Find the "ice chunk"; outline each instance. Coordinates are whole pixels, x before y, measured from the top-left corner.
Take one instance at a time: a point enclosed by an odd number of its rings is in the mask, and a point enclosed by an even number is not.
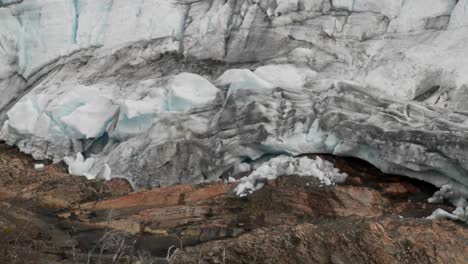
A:
[[[456,207],[456,208],[451,214],[442,209],[438,209],[431,214],[427,219],[446,219],[463,221],[468,223],[468,201],[462,195],[462,194],[456,191],[451,184],[446,184],[441,187],[439,191],[435,192],[433,196],[427,200],[431,203],[441,203],[446,200]]]
[[[210,82],[206,79],[198,75],[190,73],[182,73],[175,76],[171,81],[169,85],[169,98],[168,107],[170,111],[185,111],[195,106],[200,106],[205,105],[215,100],[219,90]]]
[[[96,179],[96,175],[91,173],[83,173],[82,177],[83,176],[88,180],[92,180]]]
[[[238,181],[234,178],[232,177],[231,177],[228,178],[228,183],[234,183]]]
[[[280,176],[294,175],[316,177],[323,185],[332,185],[335,183],[344,182],[347,177],[347,173],[340,173],[339,170],[334,167],[333,164],[318,157],[314,159],[304,157],[296,158],[282,155],[271,159],[261,165],[248,176],[242,178],[239,185],[235,188],[236,195],[240,196],[244,196],[257,190],[263,187],[263,181],[275,179]]]
[[[46,137],[50,134],[49,132],[51,120],[48,116],[44,114],[44,109],[46,104],[49,99],[47,96],[40,95],[30,98],[26,98],[13,106],[7,113],[9,120],[4,127],[5,130],[9,130],[13,133],[25,136],[35,135],[39,137]],[[3,131],[3,133],[8,134],[7,131]],[[5,140],[8,141],[7,137]]]
[[[107,163],[104,165],[104,169],[103,172],[100,176],[105,180],[110,180],[111,178],[111,169]]]
[[[153,123],[156,114],[163,111],[164,103],[164,98],[155,98],[155,99],[143,101],[144,100],[124,100],[120,101],[119,116],[116,125],[115,129],[110,134],[114,137],[120,140],[124,140],[131,137],[148,130]]]
[[[68,166],[68,170],[69,174],[77,176],[84,176],[88,178],[89,179],[94,179],[96,176],[91,175],[90,172],[94,164],[95,160],[94,158],[90,158],[86,159],[84,157],[79,151],[76,155],[76,158],[72,157],[66,157],[65,156],[64,161]]]
[[[446,211],[442,209],[437,209],[429,216],[426,218],[431,220],[442,219],[459,220],[458,216],[457,216],[453,214],[449,213]]]
[[[114,116],[118,108],[108,99],[103,97],[99,97],[94,100],[78,108],[70,114],[66,116],[61,118],[61,121],[77,133],[78,137],[91,138],[97,138],[104,134],[106,128],[108,123]]]
[[[290,64],[282,64],[278,65],[273,65],[263,66],[256,69],[254,73],[261,78],[267,81],[277,87],[289,89],[299,89],[303,88],[305,83],[315,78],[317,74],[316,72],[308,68],[304,67],[298,67],[294,65]]]
[[[111,175],[112,171],[110,167],[107,163],[102,164],[102,160],[99,160],[99,158],[96,158],[91,169],[83,174],[88,180],[96,179],[109,180],[112,178]]]
[[[108,123],[115,117],[117,108],[101,89],[96,86],[84,86],[73,83],[66,85],[52,85],[38,93],[32,92],[21,99],[7,112],[8,120],[2,128],[0,135],[1,139],[8,143],[21,145],[21,150],[26,153],[31,154],[37,159],[52,159],[58,162],[65,157],[84,150],[82,145],[79,141],[86,138],[98,138],[104,133]]]
[[[241,179],[241,183],[236,187],[235,191],[237,196],[241,196],[242,197],[257,190],[258,190],[254,184],[252,182],[254,181],[250,180],[246,180],[242,181]]]
[[[45,165],[43,164],[35,164],[34,167],[35,170],[44,170],[45,169]]]
[[[35,124],[38,119],[39,115],[38,109],[34,105],[33,101],[29,99],[21,101],[14,106],[7,114],[9,119],[9,128],[14,129],[17,133],[24,134],[33,134],[35,131]]]
[[[241,163],[237,165],[234,168],[234,173],[238,174],[241,173],[249,172],[251,170],[251,166],[247,163]]]
[[[15,131],[15,133],[27,135],[31,135],[36,134],[39,136],[45,137],[48,133],[47,131],[49,127],[50,120],[48,116],[44,115],[44,112],[47,104],[51,97],[44,95],[37,95],[37,96],[26,98],[22,100],[13,106],[7,113],[9,120],[9,128]]]
[[[127,100],[123,100],[121,104],[121,106],[120,110],[124,112],[126,117],[130,119],[143,115],[148,114],[152,114],[159,111],[161,107],[161,105],[154,101],[143,101]]]
[[[428,199],[428,202],[431,203],[441,203],[446,199],[450,201],[455,200],[461,196],[454,190],[452,185],[450,184],[446,184],[442,186],[439,191],[435,192],[433,196]]]
[[[238,90],[243,89],[271,89],[275,87],[271,84],[253,73],[247,69],[230,69],[225,72],[216,80],[216,84],[220,86],[225,86],[229,85],[229,89],[228,96]]]

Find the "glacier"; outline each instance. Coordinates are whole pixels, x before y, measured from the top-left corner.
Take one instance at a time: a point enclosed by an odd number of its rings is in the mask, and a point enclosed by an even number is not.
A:
[[[449,0],[269,0],[157,1],[103,0],[42,0],[5,1],[0,2],[0,139],[39,159],[66,160],[71,166],[71,173],[100,178],[120,177],[128,179],[135,188],[210,181],[233,176],[245,164],[269,155],[297,156],[312,153],[327,153],[364,159],[387,173],[401,174],[429,182],[439,187],[450,185],[459,196],[468,197],[468,62],[468,20],[465,1]]]

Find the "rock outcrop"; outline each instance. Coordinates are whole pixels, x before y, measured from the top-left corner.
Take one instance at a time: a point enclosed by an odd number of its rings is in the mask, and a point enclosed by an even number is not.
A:
[[[245,198],[236,197],[232,192],[236,184],[215,183],[194,186],[183,185],[133,192],[125,181],[115,179],[110,181],[88,181],[83,177],[70,177],[60,165],[46,165],[44,170],[35,170],[33,160],[15,149],[0,144],[0,168],[2,175],[10,175],[0,186],[0,240],[0,261],[7,263],[253,263],[340,263],[348,261],[355,263],[465,263],[468,237],[466,225],[442,220],[425,220],[437,206],[425,202],[436,187],[408,178],[384,174],[364,161],[326,156],[321,156],[349,174],[347,182],[340,186],[322,187],[312,178],[285,176],[270,182],[262,189]],[[449,211],[450,205],[441,205]]]

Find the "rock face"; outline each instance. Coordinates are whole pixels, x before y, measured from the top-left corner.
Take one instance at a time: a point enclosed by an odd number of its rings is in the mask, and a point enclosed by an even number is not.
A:
[[[435,250],[428,245],[421,245],[420,241],[424,240],[429,237],[448,243],[452,238],[444,235],[446,227],[428,224],[416,225],[410,222],[400,223],[394,219],[387,219],[376,222],[365,220],[357,220],[347,219],[332,223],[319,225],[309,224],[302,224],[292,227],[281,227],[269,229],[262,229],[240,237],[236,239],[228,239],[221,242],[212,242],[176,253],[173,263],[224,263],[234,263],[240,259],[239,263],[251,263],[255,261],[262,263],[345,263],[349,262],[358,263],[443,263],[447,260],[454,263],[464,263],[467,257],[463,254],[447,255],[448,246]],[[458,244],[454,246],[460,250],[466,250],[466,246]],[[342,245],[354,241],[346,246]],[[389,252],[400,252],[395,254]]]
[[[125,181],[115,179],[110,181],[88,181],[83,177],[71,177],[58,165],[45,164],[45,170],[35,171],[33,160],[15,149],[0,144],[0,169],[3,180],[0,185],[0,262],[5,263],[240,263],[342,263],[467,263],[468,233],[466,226],[442,220],[433,221],[421,218],[429,215],[436,207],[425,202],[435,189],[432,185],[407,178],[383,174],[377,169],[362,161],[322,156],[349,174],[348,181],[340,186],[320,187],[314,178],[285,176],[267,183],[264,188],[245,198],[239,198],[232,194],[236,184],[215,183],[195,186],[183,185],[133,192]],[[450,210],[451,206],[443,205],[443,209]]]
[[[262,155],[286,154],[329,153],[365,159],[386,172],[402,174],[430,182],[439,187],[451,183],[460,195],[468,197],[466,132],[467,64],[461,59],[468,55],[466,18],[463,13],[465,2],[456,0],[402,1],[341,0],[275,1],[223,0],[187,2],[154,1],[130,2],[125,0],[95,1],[31,1],[2,1],[0,11],[0,59],[0,120],[3,124],[0,138],[39,159],[53,159],[57,161],[80,152],[94,159],[93,166],[86,174],[95,177],[109,175],[128,179],[134,187],[166,186],[178,183],[198,183],[229,176],[241,162],[259,159]]]

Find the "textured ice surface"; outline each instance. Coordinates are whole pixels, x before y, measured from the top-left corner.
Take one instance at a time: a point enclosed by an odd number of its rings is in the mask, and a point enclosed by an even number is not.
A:
[[[288,89],[300,89],[304,86],[307,81],[312,80],[316,77],[316,72],[308,68],[301,68],[294,65],[288,64],[282,64],[278,65],[273,65],[263,66],[256,69],[254,73],[261,78],[272,84],[275,87],[280,87]]]
[[[404,1],[400,13],[398,17],[389,24],[389,32],[403,32],[416,30],[420,31],[427,28],[434,28],[438,29],[446,26],[450,18],[452,11],[457,3],[457,0],[414,0],[410,1]]]
[[[217,100],[219,89],[206,79],[198,75],[189,73],[182,73],[171,77],[152,80],[148,80],[135,83],[133,88],[117,92],[114,85],[104,82],[96,85],[84,86],[72,79],[61,85],[41,85],[37,88],[44,91],[30,93],[11,108],[7,113],[8,119],[0,133],[0,138],[12,145],[21,146],[22,150],[31,154],[38,159],[50,158],[59,161],[65,156],[70,156],[99,144],[107,144],[109,140],[123,141],[148,131],[158,119],[165,116],[170,117],[180,112],[188,111],[193,108],[202,107],[210,104]],[[195,130],[201,126],[196,122],[191,126]]]
[[[76,134],[75,137],[88,139],[91,138],[97,138],[101,136],[106,132],[106,128],[108,124],[115,115],[116,107],[108,98],[99,97],[75,109],[69,114],[60,118],[61,123],[69,128],[72,134]]]
[[[0,28],[6,27],[6,31],[15,32],[4,35],[4,31],[0,30],[0,35],[7,37],[16,44],[19,70],[23,75],[28,75],[44,64],[64,55],[82,48],[99,45],[104,45],[106,49],[118,47],[126,43],[143,39],[164,38],[177,38],[183,28],[184,18],[184,8],[180,8],[170,1],[161,0],[153,1],[141,1],[137,3],[125,0],[105,0],[101,1],[85,0],[64,1],[60,0],[25,0],[8,6],[0,11],[2,24]],[[2,25],[4,20],[8,21],[8,25]],[[13,4],[15,1],[8,0]]]
[[[451,184],[447,184],[442,186],[439,191],[436,192],[432,197],[428,199],[428,202],[433,203],[441,203],[447,201],[457,208],[451,213],[448,212],[442,209],[438,209],[431,215],[426,218],[431,219],[445,219],[456,220],[468,223],[468,204],[467,199],[456,190]]]
[[[307,176],[317,178],[321,184],[328,186],[337,183],[345,182],[347,176],[346,173],[340,173],[338,169],[334,167],[332,163],[317,157],[313,159],[306,157],[295,158],[287,156],[278,156],[262,164],[258,167],[248,176],[241,178],[240,182],[235,190],[237,196],[244,196],[253,192],[263,187],[266,180],[273,180],[282,175],[296,175],[305,177]]]
[[[228,96],[233,93],[240,89],[270,89],[275,88],[273,84],[261,78],[247,69],[230,69],[223,73],[216,81],[217,85],[224,86],[228,86],[229,88],[228,92]]]
[[[95,1],[24,0],[0,2],[0,120],[2,127],[0,138],[39,159],[49,158],[59,161],[80,152],[96,160],[87,176],[126,177],[137,187],[203,182],[231,176],[245,160],[256,160],[265,155],[325,153],[358,157],[367,160],[386,172],[406,175],[430,182],[440,187],[449,184],[461,196],[467,197],[468,145],[468,65],[463,58],[468,57],[468,29],[466,1],[442,0],[381,0],[342,0],[226,1],[222,0],[185,2],[160,0],[154,1],[103,0]],[[178,54],[168,56],[167,50]]]
[[[35,93],[29,94],[11,108],[7,114],[9,120],[4,124],[4,128],[0,134],[9,144],[21,145],[24,151],[29,152],[37,158],[51,158],[59,160],[66,156],[72,154],[67,150],[72,146],[81,145],[80,140],[85,140],[91,138],[97,138],[103,135],[106,131],[107,126],[116,113],[118,107],[97,88],[78,85],[67,86],[62,87],[55,87],[43,93]],[[50,156],[40,148],[48,148],[45,142],[54,143],[49,151],[55,154]],[[25,140],[25,135],[28,135],[29,139]],[[76,150],[81,152],[82,148]]]
[[[170,82],[169,86],[168,111],[185,111],[195,106],[202,106],[215,100],[218,92],[217,88],[207,80],[199,75],[187,73],[182,73],[175,76]]]
[[[134,100],[126,99],[120,100],[118,115],[118,117],[115,121],[115,127],[111,130],[108,131],[111,136],[119,140],[124,140],[143,132],[150,128],[156,115],[164,111],[164,96],[161,96],[161,98],[157,98],[144,100]]]

